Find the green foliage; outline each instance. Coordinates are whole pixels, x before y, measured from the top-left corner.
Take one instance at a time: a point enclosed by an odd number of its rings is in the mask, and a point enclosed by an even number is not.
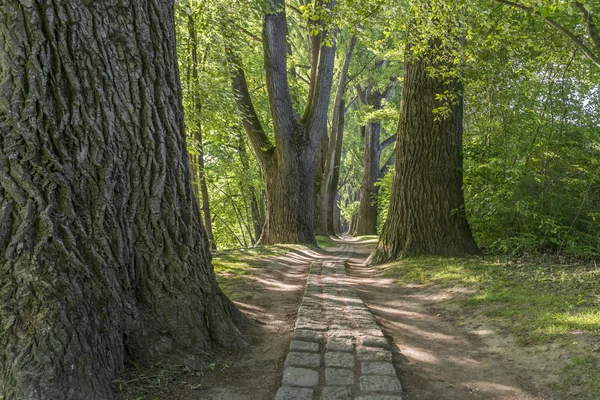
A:
[[[464,164],[465,188],[468,215],[478,243],[489,251],[516,254],[549,252],[589,258],[600,255],[600,222],[596,216],[600,207],[600,134],[598,116],[600,105],[598,94],[600,70],[588,68],[588,63],[563,36],[553,31],[543,30],[542,22],[517,18],[498,18],[492,13],[477,29],[481,34],[469,50],[477,60],[468,67],[466,78]]]
[[[335,242],[328,236],[316,236],[317,243],[318,247],[323,248],[331,247],[335,245]]]

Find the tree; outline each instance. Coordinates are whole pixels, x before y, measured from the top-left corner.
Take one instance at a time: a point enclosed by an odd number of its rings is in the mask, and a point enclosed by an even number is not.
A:
[[[175,50],[173,2],[152,0],[75,2],[62,0],[23,2],[8,0],[0,3],[0,44],[0,242],[0,394],[6,399],[111,399],[111,382],[129,359],[142,364],[161,362],[185,364],[193,368],[202,368],[206,355],[217,346],[244,346],[246,342],[239,329],[247,321],[218,288],[210,262],[208,243],[190,180]]]
[[[345,55],[344,60],[339,76],[338,85],[334,101],[332,120],[330,131],[330,137],[328,141],[324,141],[321,150],[323,155],[322,160],[318,163],[321,167],[317,176],[319,178],[316,187],[315,212],[315,229],[317,233],[325,235],[334,235],[337,233],[335,228],[334,211],[337,192],[337,188],[339,183],[339,175],[344,129],[344,117],[346,110],[344,96],[350,63],[357,39],[355,35],[352,35]]]
[[[395,142],[395,134],[381,141],[381,121],[376,118],[367,122],[361,129],[364,139],[364,145],[363,172],[359,195],[360,204],[358,211],[355,230],[353,234],[359,236],[377,234],[378,194],[378,187],[375,182],[381,179],[389,166],[393,161],[393,157],[387,162],[380,166],[381,155],[383,150]],[[375,112],[381,110],[385,102],[389,101],[395,86],[395,79],[383,90],[377,88],[369,81],[364,88],[357,84],[356,88],[360,102]],[[376,64],[380,68],[385,62],[381,61]]]
[[[210,204],[206,175],[204,156],[204,150],[202,130],[202,123],[198,121],[195,125],[192,135],[197,152],[194,156],[192,165],[193,177],[199,179],[199,184],[195,184],[195,193],[197,198],[201,199],[202,205],[202,212],[205,228],[210,245],[211,250],[216,250],[216,245],[213,234]],[[194,17],[190,8],[188,15],[188,32],[190,41],[192,77],[193,81],[190,86],[195,87],[198,83],[199,76],[198,41]],[[196,120],[198,120],[202,112],[202,102],[198,95],[198,91],[194,89],[192,101]]]
[[[494,0],[497,2],[525,12],[544,21],[548,25],[563,35],[576,45],[578,49],[582,51],[584,55],[598,67],[600,67],[600,34],[594,20],[594,16],[590,4],[578,0],[570,1],[561,1],[554,4],[540,3],[534,1],[529,5],[507,0]],[[551,15],[566,11],[569,15],[573,11],[579,15],[579,20],[575,22],[570,21],[565,23],[559,22],[557,18]],[[577,25],[582,23],[589,38],[582,40],[576,31],[577,27],[571,29],[568,25]]]
[[[413,32],[413,38],[409,36],[406,49],[400,123],[397,137],[395,167],[388,216],[377,249],[370,259],[375,263],[382,263],[402,256],[426,254],[447,255],[478,254],[479,250],[472,236],[466,217],[462,184],[462,121],[463,115],[462,82],[451,72],[456,69],[452,64],[453,58],[444,55],[446,43],[436,38],[428,38],[424,45],[421,38],[416,39]],[[415,55],[411,50],[416,43],[423,49]]]
[[[287,26],[284,0],[271,0],[265,12],[263,30],[263,43],[266,78],[275,143],[269,138],[255,110],[239,57],[231,49],[227,50],[232,68],[232,84],[245,129],[254,152],[264,174],[266,182],[267,207],[266,220],[259,243],[263,244],[286,243],[305,243],[316,244],[314,232],[314,194],[315,168],[323,134],[326,130],[335,55],[335,42],[327,46],[330,33],[324,29],[325,22],[321,20],[312,27],[310,39],[311,56],[309,92],[303,116],[299,117],[294,108],[287,75]],[[318,2],[316,7],[332,11],[334,2]]]

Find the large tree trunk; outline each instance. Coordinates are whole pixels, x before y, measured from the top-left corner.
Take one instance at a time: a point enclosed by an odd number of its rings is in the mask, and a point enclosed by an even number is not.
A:
[[[428,55],[415,60],[408,47],[406,53],[400,122],[396,148],[395,168],[388,216],[376,251],[371,258],[374,263],[381,263],[403,256],[426,254],[441,255],[454,255],[477,254],[479,250],[472,236],[466,219],[462,185],[462,141],[463,119],[462,85],[457,81],[446,82],[438,77],[432,77],[428,71],[429,64],[424,60]],[[443,105],[435,96],[448,91],[456,92],[458,96],[455,104],[445,105],[450,107],[449,116],[436,118],[433,111]],[[429,51],[436,52],[436,46],[432,45]]]
[[[232,80],[233,88],[244,126],[254,152],[265,176],[267,196],[267,214],[259,244],[292,243],[316,244],[313,222],[314,218],[314,198],[315,168],[322,136],[327,126],[327,118],[332,82],[335,45],[325,46],[325,32],[311,38],[312,53],[309,97],[302,118],[298,118],[298,113],[293,109],[287,74],[287,26],[284,0],[270,0],[263,27],[263,40],[266,80],[275,139],[275,144],[271,141],[262,126],[253,106],[240,60],[231,49],[227,49],[228,57],[233,69]],[[335,2],[318,2],[332,10]]]
[[[152,0],[34,1],[3,0],[0,5],[0,146],[0,391],[6,400],[29,399],[112,399],[111,383],[129,358],[139,363],[178,363],[199,369],[217,345],[245,345],[238,327],[246,320],[218,288],[210,262],[207,237],[201,225],[198,205],[193,195],[187,156],[175,48],[173,2]]]

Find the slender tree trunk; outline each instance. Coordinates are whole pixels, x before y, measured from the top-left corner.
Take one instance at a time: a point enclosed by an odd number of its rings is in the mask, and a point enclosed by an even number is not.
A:
[[[382,151],[389,145],[393,143],[393,137],[381,142],[381,122],[376,120],[367,123],[364,129],[364,144],[363,173],[360,191],[360,203],[355,234],[359,236],[366,235],[376,235],[378,223],[378,196],[379,188],[375,183],[382,178],[380,164]],[[384,99],[389,99],[395,86],[395,79],[384,92],[377,90],[373,90],[370,83],[364,90],[357,85],[358,97],[363,104],[371,106],[373,110],[379,110],[382,108]],[[379,62],[378,67],[384,64]]]
[[[336,141],[335,146],[335,150],[331,174],[330,184],[328,192],[327,209],[327,230],[330,235],[336,235],[339,231],[339,208],[337,207],[338,189],[340,175],[341,157],[345,125],[345,102],[343,98],[339,105],[339,116],[337,122],[337,133],[335,137]]]
[[[253,245],[260,237],[262,232],[262,228],[264,224],[264,217],[260,210],[261,210],[256,196],[256,189],[251,179],[241,182],[241,186],[246,189],[246,196],[250,198],[250,208],[252,219],[252,223],[254,234]],[[248,171],[250,167],[248,156],[246,149],[246,145],[244,141],[243,134],[238,134],[238,155],[244,171]]]
[[[333,206],[332,201],[334,201],[339,179],[339,165],[341,148],[343,139],[344,119],[345,108],[342,104],[347,80],[350,63],[355,45],[357,40],[356,36],[352,36],[348,45],[338,82],[333,108],[330,139],[325,142],[328,146],[322,146],[323,158],[323,167],[320,172],[319,185],[316,185],[317,193],[315,208],[315,229],[319,234],[326,235],[328,234],[335,235],[335,231],[330,223],[333,217],[332,212]],[[337,172],[338,182],[334,183],[333,181],[335,173],[337,159]]]
[[[463,119],[462,85],[458,81],[444,82],[440,77],[432,77],[427,70],[429,66],[424,57],[415,60],[407,46],[407,58],[405,62],[400,124],[396,147],[395,169],[389,211],[377,249],[370,261],[381,263],[403,256],[424,254],[445,255],[478,254],[479,250],[472,236],[466,218],[462,184],[462,141]],[[433,110],[443,105],[436,99],[436,94],[453,91],[459,95],[456,103],[450,106],[450,114],[444,118],[434,118]],[[429,51],[436,52],[436,45],[431,45]]]
[[[0,357],[0,394],[7,400],[112,399],[111,382],[122,370],[127,358],[140,363],[177,363],[200,369],[217,345],[239,346],[246,344],[238,328],[246,320],[219,289],[211,266],[206,233],[202,228],[197,201],[193,197],[185,137],[175,47],[173,2],[148,0],[79,2],[62,0],[25,2],[5,0],[0,3],[0,95]]]
[[[202,102],[199,98],[196,85],[199,83],[198,68],[198,44],[194,18],[190,11],[188,15],[188,31],[191,43],[192,72],[194,92],[193,95],[193,100],[195,107],[196,115],[194,116],[196,123],[192,133],[198,152],[197,157],[197,170],[200,187],[202,207],[202,213],[204,221],[204,225],[210,245],[211,250],[216,250],[216,245],[213,234],[210,206],[204,159],[204,152],[201,117],[202,111]]]
[[[355,234],[358,236],[367,235],[377,235],[377,202],[378,188],[375,184],[379,178],[379,167],[381,152],[380,140],[381,128],[380,122],[371,122],[366,125],[365,134],[365,143],[363,164],[364,168],[359,199],[360,205],[357,217],[357,222]],[[377,103],[379,107],[373,107],[379,110],[381,103],[380,95]]]

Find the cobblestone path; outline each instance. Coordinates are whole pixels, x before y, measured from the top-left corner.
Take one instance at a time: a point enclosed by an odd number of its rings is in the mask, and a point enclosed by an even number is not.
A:
[[[392,363],[392,355],[389,344],[369,310],[352,287],[345,280],[345,262],[353,252],[352,246],[344,244],[339,254],[326,261],[312,263],[307,285],[299,310],[290,350],[284,364],[282,386],[277,393],[275,400],[401,400],[401,386]]]

